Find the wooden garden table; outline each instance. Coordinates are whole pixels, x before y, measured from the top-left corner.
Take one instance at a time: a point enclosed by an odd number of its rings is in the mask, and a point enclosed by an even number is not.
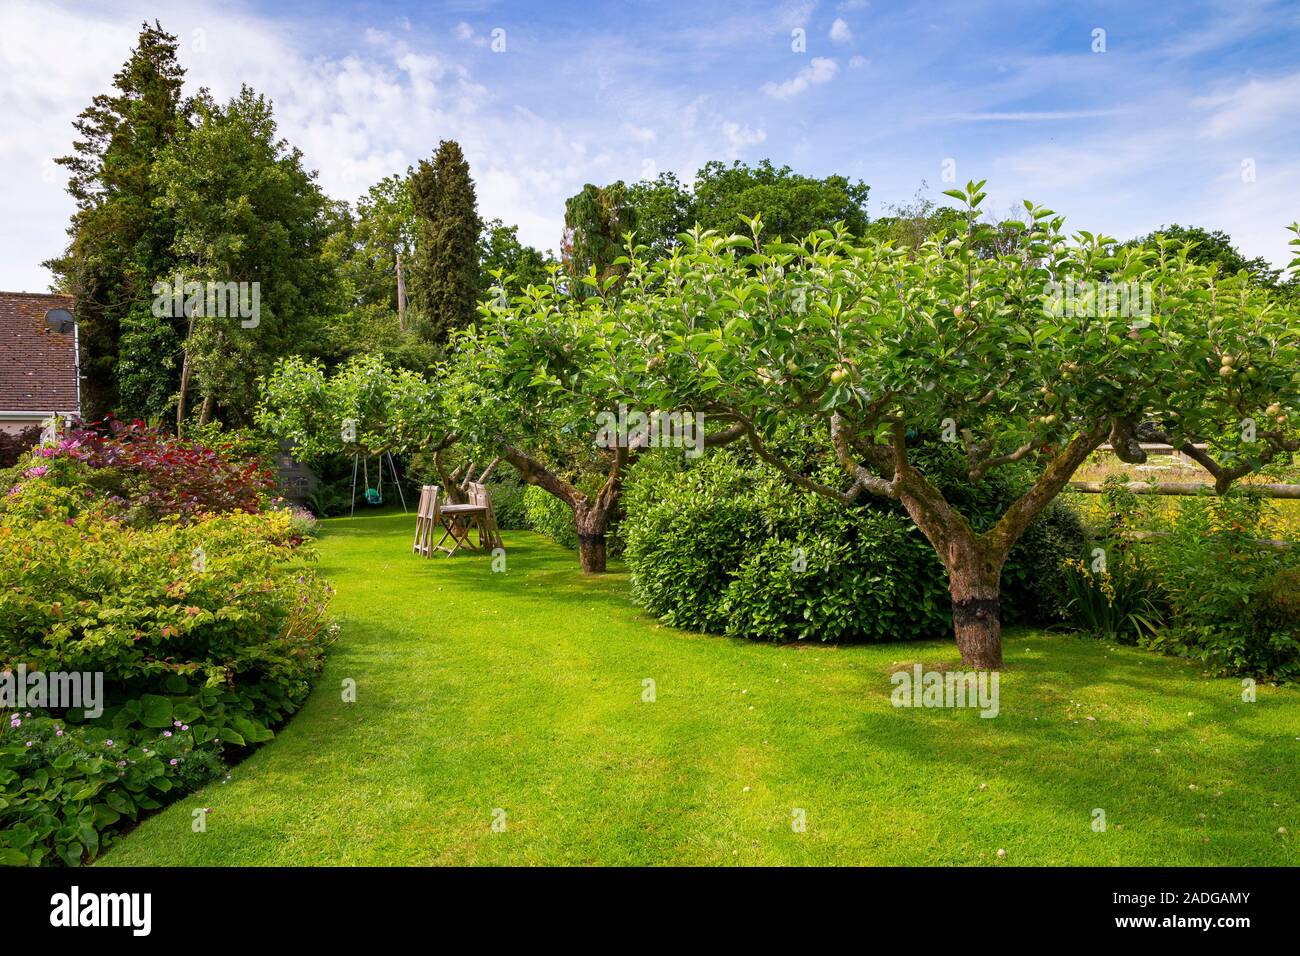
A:
[[[465,546],[472,550],[479,550],[470,537],[471,528],[477,526],[482,536],[483,530],[482,524],[488,513],[488,506],[479,504],[450,504],[441,506],[438,510],[438,519],[445,529],[443,536],[434,548],[452,557],[461,546]],[[453,543],[449,548],[443,544],[450,536]]]

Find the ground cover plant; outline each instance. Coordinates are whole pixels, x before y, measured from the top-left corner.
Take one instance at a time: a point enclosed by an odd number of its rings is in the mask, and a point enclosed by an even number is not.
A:
[[[31,452],[0,507],[0,651],[7,682],[39,676],[49,686],[83,674],[95,689],[75,700],[5,701],[0,730],[0,863],[76,865],[102,851],[120,828],[224,771],[226,762],[267,739],[305,700],[333,634],[326,616],[328,590],[307,565],[312,521],[265,499],[266,481],[256,463],[235,461],[204,445],[175,441],[137,424],[98,433],[78,432]]]

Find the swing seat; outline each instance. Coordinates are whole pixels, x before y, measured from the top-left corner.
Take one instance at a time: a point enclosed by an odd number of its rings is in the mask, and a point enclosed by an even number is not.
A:
[[[372,505],[378,505],[382,504],[383,499],[381,494],[377,488],[367,488],[365,491],[365,500]]]

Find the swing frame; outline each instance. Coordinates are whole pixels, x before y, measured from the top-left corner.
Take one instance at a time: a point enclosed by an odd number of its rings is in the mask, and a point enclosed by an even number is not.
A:
[[[391,452],[386,450],[378,454],[379,466],[378,488],[382,486],[383,461],[386,456],[389,464],[391,481],[396,485],[402,505],[404,514],[409,514],[397,470]],[[351,491],[351,504],[350,517],[354,517],[355,513],[358,467],[361,460],[359,449],[354,455],[354,464]],[[368,491],[368,460],[364,463],[365,479]]]

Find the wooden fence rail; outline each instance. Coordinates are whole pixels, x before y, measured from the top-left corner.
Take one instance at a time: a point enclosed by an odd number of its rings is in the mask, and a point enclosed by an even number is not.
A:
[[[1204,494],[1214,495],[1214,487],[1205,483],[1161,481],[1159,482],[1129,482],[1119,487],[1135,494],[1147,494],[1181,496],[1194,496]],[[1268,498],[1300,500],[1300,484],[1266,483],[1252,483],[1238,486],[1259,491],[1263,496]],[[1100,494],[1107,490],[1103,482],[1093,481],[1073,481],[1068,486],[1071,490],[1091,494]]]

